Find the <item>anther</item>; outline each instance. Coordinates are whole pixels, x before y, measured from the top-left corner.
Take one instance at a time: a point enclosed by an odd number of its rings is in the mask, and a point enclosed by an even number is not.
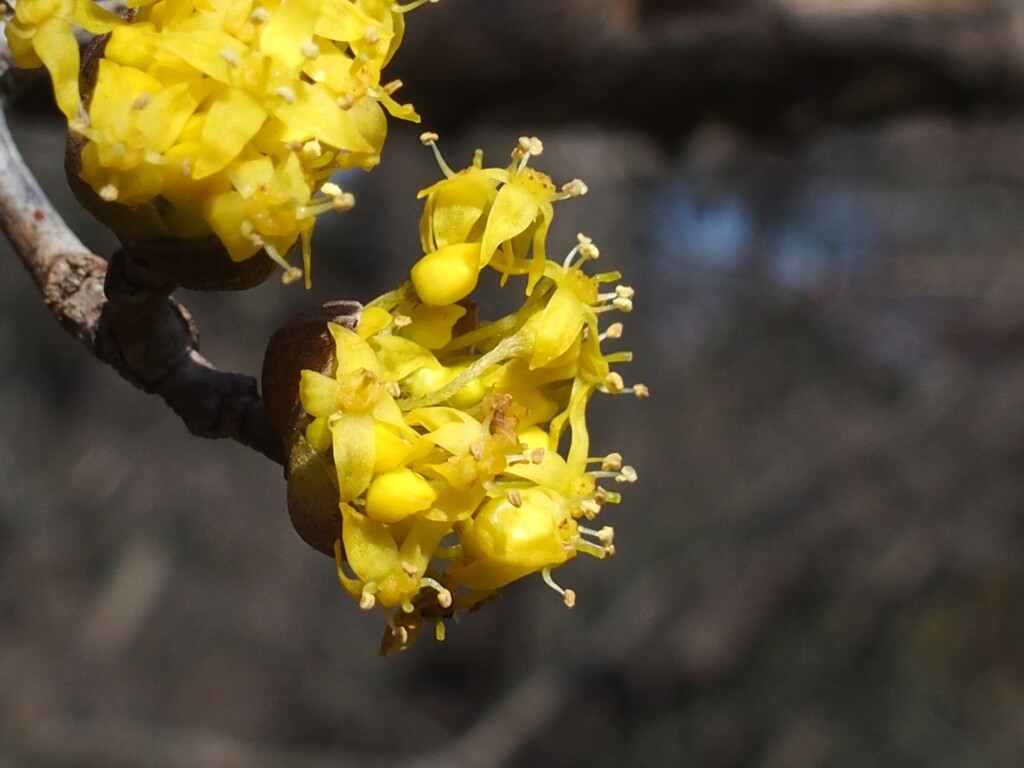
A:
[[[383,387],[386,393],[396,399],[401,397],[401,389],[399,383],[395,381],[384,382]]]
[[[615,481],[621,483],[634,483],[637,479],[637,471],[632,467],[627,465],[622,467],[618,475],[615,476]]]
[[[623,324],[620,322],[610,324],[605,332],[599,335],[599,340],[603,341],[606,339],[618,339],[622,337],[624,328]]]
[[[232,50],[228,48],[224,48],[219,52],[219,56],[233,68],[240,66],[240,60],[237,54]]]
[[[399,314],[394,317],[393,322],[396,328],[400,329],[409,326],[412,322],[412,318],[406,315]]]
[[[612,452],[603,458],[601,465],[602,470],[607,471],[618,471],[622,466],[622,457],[620,453],[616,452]]]
[[[419,140],[423,145],[428,146],[433,143],[437,142],[439,139],[439,135],[435,132],[428,132],[430,131],[421,133]]]
[[[625,313],[630,313],[633,308],[633,301],[629,298],[619,296],[612,300],[612,304],[615,308]]]
[[[384,91],[388,94],[392,95],[401,88],[404,84],[402,80],[398,79],[386,83],[382,86]]]
[[[311,39],[303,42],[300,46],[300,52],[303,57],[308,60],[315,60],[320,54],[320,47]]]
[[[374,26],[369,26],[364,30],[363,39],[368,45],[374,45],[380,41],[380,33],[378,28]]]
[[[585,499],[580,504],[581,513],[589,520],[593,520],[599,513],[601,509],[600,503],[594,499]]]
[[[530,452],[529,456],[531,463],[535,464],[539,464],[543,462],[546,453],[545,449],[541,447],[537,447]]]
[[[575,603],[575,592],[570,589],[564,589],[555,582],[552,578],[550,568],[543,568],[541,572],[542,578],[549,587],[561,595],[562,595],[565,605],[570,608],[574,607]]]
[[[119,193],[118,188],[112,184],[106,184],[99,191],[99,195],[105,202],[113,202],[117,200]]]
[[[313,139],[306,142],[302,145],[301,152],[306,159],[311,160],[319,157],[323,153],[322,146],[317,139]]]
[[[564,184],[561,191],[570,197],[578,197],[587,194],[588,188],[586,184],[580,179],[574,179]]]
[[[649,389],[646,384],[641,383],[637,383],[632,387],[634,396],[640,399],[647,399],[649,396]]]
[[[296,93],[291,87],[285,86],[281,86],[273,90],[275,94],[288,104],[293,104],[296,100]]]
[[[339,108],[344,111],[351,109],[355,102],[355,97],[351,94],[345,94],[345,95],[337,99],[336,103]]]
[[[400,565],[402,569],[407,575],[411,577],[417,575],[418,569],[414,564],[408,561],[402,561]]]
[[[374,595],[364,589],[364,590],[361,594],[359,602],[359,607],[363,610],[371,610],[376,604],[376,599]]]
[[[483,447],[480,442],[473,442],[469,447],[469,451],[473,458],[477,461],[481,461],[484,455]]]
[[[254,25],[260,25],[266,22],[269,18],[269,14],[267,10],[261,7],[255,7],[248,16],[248,21]]]
[[[613,371],[608,373],[605,379],[605,385],[608,391],[613,394],[619,394],[624,388],[624,381],[622,377],[619,373]]]
[[[152,100],[150,94],[146,93],[141,93],[134,101],[131,106],[132,110],[139,111],[148,106]]]
[[[520,508],[522,505],[523,501],[521,493],[518,489],[512,489],[506,494],[506,498],[513,507]]]

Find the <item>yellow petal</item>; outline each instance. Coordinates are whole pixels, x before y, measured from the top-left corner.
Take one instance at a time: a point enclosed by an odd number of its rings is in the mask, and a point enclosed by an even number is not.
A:
[[[509,183],[502,186],[498,192],[489,214],[480,252],[481,268],[487,263],[499,245],[517,236],[533,223],[539,211],[539,205],[536,197],[520,184]]]
[[[332,417],[330,424],[333,440],[333,448],[336,470],[338,474],[340,497],[342,501],[350,501],[361,495],[368,487],[372,477],[375,457],[375,450],[373,420],[369,414],[351,414],[342,412]]]
[[[252,96],[239,89],[230,89],[210,107],[203,127],[199,153],[195,160],[193,178],[201,179],[221,170],[238,157],[244,147],[260,128],[267,116],[266,112]]]

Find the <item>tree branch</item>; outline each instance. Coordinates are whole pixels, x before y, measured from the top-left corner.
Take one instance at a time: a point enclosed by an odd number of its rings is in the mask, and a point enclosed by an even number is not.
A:
[[[207,438],[232,438],[283,465],[284,459],[281,442],[266,421],[256,379],[250,376],[220,371],[200,354],[198,334],[187,309],[169,297],[175,288],[132,266],[119,254],[115,254],[110,264],[90,252],[64,222],[26,165],[0,111],[0,227],[33,278],[54,318],[96,357],[112,366],[121,376],[144,391],[158,395],[178,414],[192,433]],[[0,52],[0,79],[9,73],[9,58],[5,47]]]

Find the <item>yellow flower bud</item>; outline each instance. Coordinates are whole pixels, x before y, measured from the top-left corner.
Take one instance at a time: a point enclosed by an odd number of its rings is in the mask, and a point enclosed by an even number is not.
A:
[[[418,512],[428,509],[436,498],[437,494],[427,481],[419,474],[407,468],[399,468],[377,476],[368,489],[366,499],[366,512],[369,517],[382,523],[396,523]]]
[[[434,305],[452,304],[469,295],[475,289],[479,276],[480,243],[460,243],[447,246],[424,256],[411,270],[411,280],[420,299],[427,304]]]

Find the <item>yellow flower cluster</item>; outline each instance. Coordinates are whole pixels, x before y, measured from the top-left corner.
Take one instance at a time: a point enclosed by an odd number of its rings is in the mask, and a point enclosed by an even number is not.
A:
[[[398,48],[404,34],[404,13],[428,0],[401,5],[390,0],[133,0],[124,18],[105,11],[90,0],[18,0],[5,32],[18,66],[44,66],[51,72],[57,101],[73,131],[85,137],[81,176],[105,201],[155,208],[152,237],[196,239],[217,235],[234,261],[243,261],[262,249],[295,276],[284,259],[300,237],[308,283],[309,243],[315,216],[325,210],[351,208],[353,198],[328,181],[335,170],[376,166],[387,129],[383,110],[401,119],[419,120],[411,105],[399,105],[391,95],[402,83],[381,83],[381,71]],[[84,108],[79,90],[79,51],[73,27],[109,36],[95,75],[95,86]]]
[[[605,504],[619,502],[619,493],[600,487],[599,481],[632,482],[637,474],[616,453],[591,458],[585,408],[594,392],[648,394],[643,384],[628,388],[610,365],[630,360],[630,352],[602,352],[602,342],[622,335],[621,322],[599,327],[602,314],[632,309],[632,290],[622,285],[603,293],[599,286],[619,280],[618,272],[588,276],[581,267],[599,255],[596,246],[583,235],[562,264],[545,259],[544,242],[554,200],[583,190],[579,181],[558,194],[547,176],[527,167],[528,159],[541,151],[540,141],[523,139],[508,169],[484,168],[479,152],[472,166],[456,174],[440,161],[448,178],[427,189],[421,235],[427,255],[413,268],[411,282],[365,307],[357,331],[331,324],[337,363],[331,375],[302,371],[299,398],[310,419],[304,437],[315,451],[334,455],[342,521],[336,552],[339,580],[364,608],[383,606],[389,624],[382,651],[404,649],[425,621],[443,638],[445,618],[473,608],[510,582],[537,571],[572,606],[575,594],[554,584],[550,571],[581,552],[603,558],[613,553],[613,529],[587,527]],[[527,275],[527,295],[520,309],[502,318],[480,323],[467,296],[488,264],[503,275]]]

